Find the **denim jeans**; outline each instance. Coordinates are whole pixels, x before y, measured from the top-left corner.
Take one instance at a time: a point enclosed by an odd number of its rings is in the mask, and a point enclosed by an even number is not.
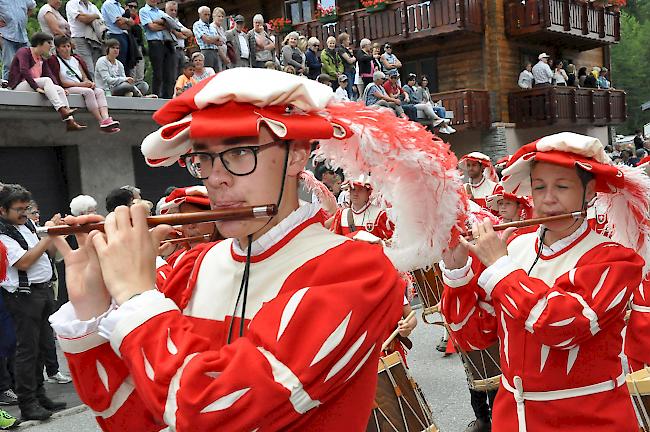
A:
[[[2,74],[2,79],[8,80],[10,68],[12,62],[16,52],[22,47],[26,47],[29,45],[27,43],[17,42],[12,41],[2,38],[2,61],[3,65]]]

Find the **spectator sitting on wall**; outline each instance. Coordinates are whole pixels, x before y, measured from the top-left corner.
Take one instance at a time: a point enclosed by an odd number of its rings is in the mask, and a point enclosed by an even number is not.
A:
[[[335,100],[340,101],[349,101],[348,92],[347,90],[348,86],[348,78],[346,74],[341,74],[338,78],[338,86],[335,91]]]
[[[197,83],[206,79],[216,74],[213,68],[204,66],[205,56],[200,52],[196,52],[192,54],[192,62],[195,68],[194,73],[194,79]]]
[[[110,38],[105,44],[106,48],[106,55],[100,58],[97,62],[95,69],[95,83],[98,88],[102,89],[108,94],[114,96],[141,97],[147,93],[148,89],[147,83],[143,81],[136,82],[134,78],[126,76],[123,64],[117,58],[119,54],[120,46],[119,41]]]
[[[402,65],[398,58],[397,58],[393,52],[392,47],[390,43],[386,43],[384,46],[384,52],[381,56],[380,59],[383,71],[388,74],[392,70],[396,70],[402,67]]]
[[[52,74],[47,63],[42,59],[49,56],[52,45],[52,36],[42,32],[38,32],[31,36],[31,47],[23,47],[18,50],[11,64],[8,87],[18,91],[34,91],[45,95],[66,124],[66,131],[79,131],[87,127],[77,123],[72,115],[77,109],[70,109],[64,89],[53,82],[51,78]]]
[[[305,57],[301,50],[297,47],[299,35],[298,32],[292,31],[286,37],[284,41],[284,45],[281,51],[282,56],[281,59],[281,63],[285,66],[293,66],[297,74],[302,74],[305,68]]]
[[[518,84],[519,88],[524,89],[530,89],[533,87],[534,79],[532,72],[532,63],[527,63],[523,71],[519,74]]]
[[[109,213],[113,211],[117,207],[122,205],[129,207],[133,205],[134,197],[134,193],[127,189],[120,188],[110,191],[106,198],[106,209]]]
[[[82,58],[76,54],[72,54],[72,47],[70,38],[67,36],[57,36],[54,41],[56,49],[56,55],[51,56],[47,61],[52,74],[51,77],[53,81],[65,89],[70,94],[79,94],[83,96],[88,111],[97,119],[101,131],[105,133],[115,133],[120,131],[119,126],[119,122],[114,120],[109,116],[106,98],[103,90],[96,87],[94,82],[90,78],[90,74]]]
[[[644,148],[635,150],[635,155],[634,157],[630,157],[626,162],[627,165],[635,167],[639,164],[640,160],[644,158],[647,154]]]
[[[423,98],[425,94],[428,94],[430,100],[430,95],[428,92],[420,91],[416,83],[416,74],[409,74],[407,83],[403,87],[403,91],[407,94],[411,104],[413,105],[416,110],[422,111],[427,120],[430,122],[429,124],[432,128],[440,126],[439,131],[447,134],[457,132],[449,124],[449,120],[440,117],[435,111],[433,105],[429,102],[425,102]]]
[[[576,68],[575,65],[570,63],[567,67],[566,69],[567,77],[568,77],[567,81],[567,85],[573,87],[577,86]]]
[[[316,81],[322,84],[329,86],[330,88],[332,87],[331,78],[328,74],[322,73],[317,77]]]
[[[282,70],[283,71],[290,74],[297,75],[297,73],[295,67],[291,65],[287,65],[283,67]]]
[[[36,2],[33,0],[0,1],[0,47],[2,50],[2,80],[9,80],[9,68],[17,51],[21,48],[28,47],[27,20],[36,6]]]
[[[62,4],[62,0],[48,0],[47,3],[40,8],[37,17],[41,31],[50,34],[54,37],[62,35],[65,36],[70,36],[70,26],[69,24],[59,11]]]
[[[607,77],[608,77],[608,69],[604,67],[600,70],[600,73],[598,79],[598,84],[599,88],[604,89],[611,89],[610,82]]]
[[[631,159],[632,155],[632,154],[631,150],[630,150],[625,149],[621,151],[620,156],[621,160],[623,164],[629,165],[628,161]]]
[[[336,48],[336,39],[333,35],[327,38],[326,47],[321,53],[322,71],[330,77],[338,85],[337,77],[344,72],[344,62]]]
[[[581,67],[578,71],[577,80],[578,78],[578,86],[580,87],[584,87],[584,83],[587,77],[587,68],[585,67]]]
[[[354,83],[356,72],[356,64],[357,60],[352,51],[351,39],[348,33],[341,33],[338,37],[338,48],[339,54],[343,60],[344,68],[344,73],[347,77],[347,90],[349,100],[356,100],[356,95],[354,91]],[[339,84],[340,86],[340,79]]]
[[[555,85],[560,86],[567,86],[568,77],[565,70],[563,68],[563,61],[557,61],[555,65],[553,76],[552,80]]]
[[[598,67],[593,67],[593,68],[591,72],[586,78],[584,81],[584,85],[582,85],[586,88],[599,88],[598,85],[598,77],[600,72],[600,68]]]
[[[97,214],[97,202],[92,196],[86,195],[79,195],[72,199],[69,205],[71,213],[71,215],[76,216],[93,214]]]
[[[187,62],[183,67],[182,74],[178,77],[175,88],[175,98],[181,94],[185,91],[190,88],[197,83],[194,78],[195,68],[193,63]]]
[[[373,82],[373,77],[372,62],[373,58],[372,51],[372,42],[368,39],[362,39],[360,42],[360,47],[355,56],[357,60],[357,73],[361,81],[359,82],[355,80],[355,84],[357,84],[358,90],[360,97],[364,94],[365,87]]]
[[[250,30],[248,34],[249,40],[249,45],[251,49],[253,57],[253,66],[259,68],[266,67],[266,63],[269,61],[275,61],[275,40],[274,36],[269,35],[265,28],[265,23],[262,14],[258,14],[253,17],[253,29]]]
[[[380,71],[376,71],[373,76],[373,83],[367,86],[365,90],[362,98],[366,106],[377,106],[389,108],[394,112],[397,117],[407,118],[401,106],[401,101],[398,99],[388,95],[384,87],[384,83],[386,80],[386,75]]]
[[[69,0],[66,5],[66,12],[68,23],[70,24],[72,41],[75,47],[75,51],[85,62],[91,74],[94,74],[94,66],[102,53],[101,41],[103,37],[103,32],[106,28],[102,21],[102,16],[98,8],[89,0]]]
[[[268,61],[264,64],[264,68],[272,70],[280,70],[276,62],[274,61]],[[294,71],[295,73],[295,70]]]
[[[307,49],[305,53],[305,63],[308,70],[307,77],[311,79],[316,79],[321,73],[322,67],[321,58],[318,52],[320,47],[320,41],[315,37],[311,37],[308,41],[308,45]]]
[[[538,57],[538,62],[532,69],[532,73],[535,81],[534,85],[535,87],[550,86],[552,82],[553,72],[548,64],[549,60],[549,56],[545,53],[541,53]]]
[[[400,100],[402,108],[409,119],[413,121],[417,121],[417,110],[411,102],[407,93],[399,86],[399,74],[397,69],[392,69],[386,74],[388,79],[384,81],[383,86],[389,96],[395,99]]]

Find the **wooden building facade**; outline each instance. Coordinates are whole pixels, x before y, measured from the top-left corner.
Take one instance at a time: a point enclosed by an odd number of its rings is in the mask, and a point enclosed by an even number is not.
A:
[[[539,52],[547,52],[552,58],[581,67],[606,66],[611,72],[609,46],[620,40],[620,12],[587,0],[442,0],[393,0],[382,10],[371,12],[362,7],[359,0],[320,0],[323,5],[337,5],[337,21],[326,24],[314,18],[317,0],[179,0],[181,17],[186,24],[196,21],[196,9],[203,4],[223,7],[229,15],[242,14],[250,28],[253,15],[260,12],[267,20],[279,17],[291,18],[294,29],[308,37],[316,36],[323,45],[327,36],[347,32],[357,47],[360,40],[366,38],[381,44],[391,42],[394,52],[403,63],[402,75],[411,72],[428,75],[432,94],[454,113],[453,125],[460,132],[448,138],[458,152],[480,149],[490,152],[496,157],[544,134],[564,130],[593,134],[608,140],[608,125],[625,122],[626,116],[625,91],[555,87],[544,89],[520,90],[517,85],[518,77],[526,62],[536,63]],[[507,149],[492,148],[496,141],[506,141]]]

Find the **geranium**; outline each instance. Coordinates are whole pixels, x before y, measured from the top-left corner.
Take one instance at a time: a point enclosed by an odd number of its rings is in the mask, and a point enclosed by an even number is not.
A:
[[[286,18],[280,17],[281,18],[277,18],[269,20],[268,23],[270,30],[278,32],[284,29],[284,28],[292,25],[292,21],[291,20]]]
[[[363,7],[368,8],[376,7],[380,5],[388,4],[390,0],[362,0],[361,3]]]
[[[338,6],[323,7],[320,3],[318,5],[317,3],[315,14],[314,14],[316,19],[319,19],[325,17],[334,16],[338,15]]]

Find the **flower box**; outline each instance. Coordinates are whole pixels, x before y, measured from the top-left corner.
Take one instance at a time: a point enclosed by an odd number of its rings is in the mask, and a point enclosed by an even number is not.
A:
[[[335,14],[331,14],[333,15],[325,15],[318,18],[318,20],[322,23],[326,24],[333,23],[337,22],[339,17]]]
[[[366,12],[371,13],[373,13],[385,10],[387,7],[387,3],[380,3],[374,6],[366,7]]]

